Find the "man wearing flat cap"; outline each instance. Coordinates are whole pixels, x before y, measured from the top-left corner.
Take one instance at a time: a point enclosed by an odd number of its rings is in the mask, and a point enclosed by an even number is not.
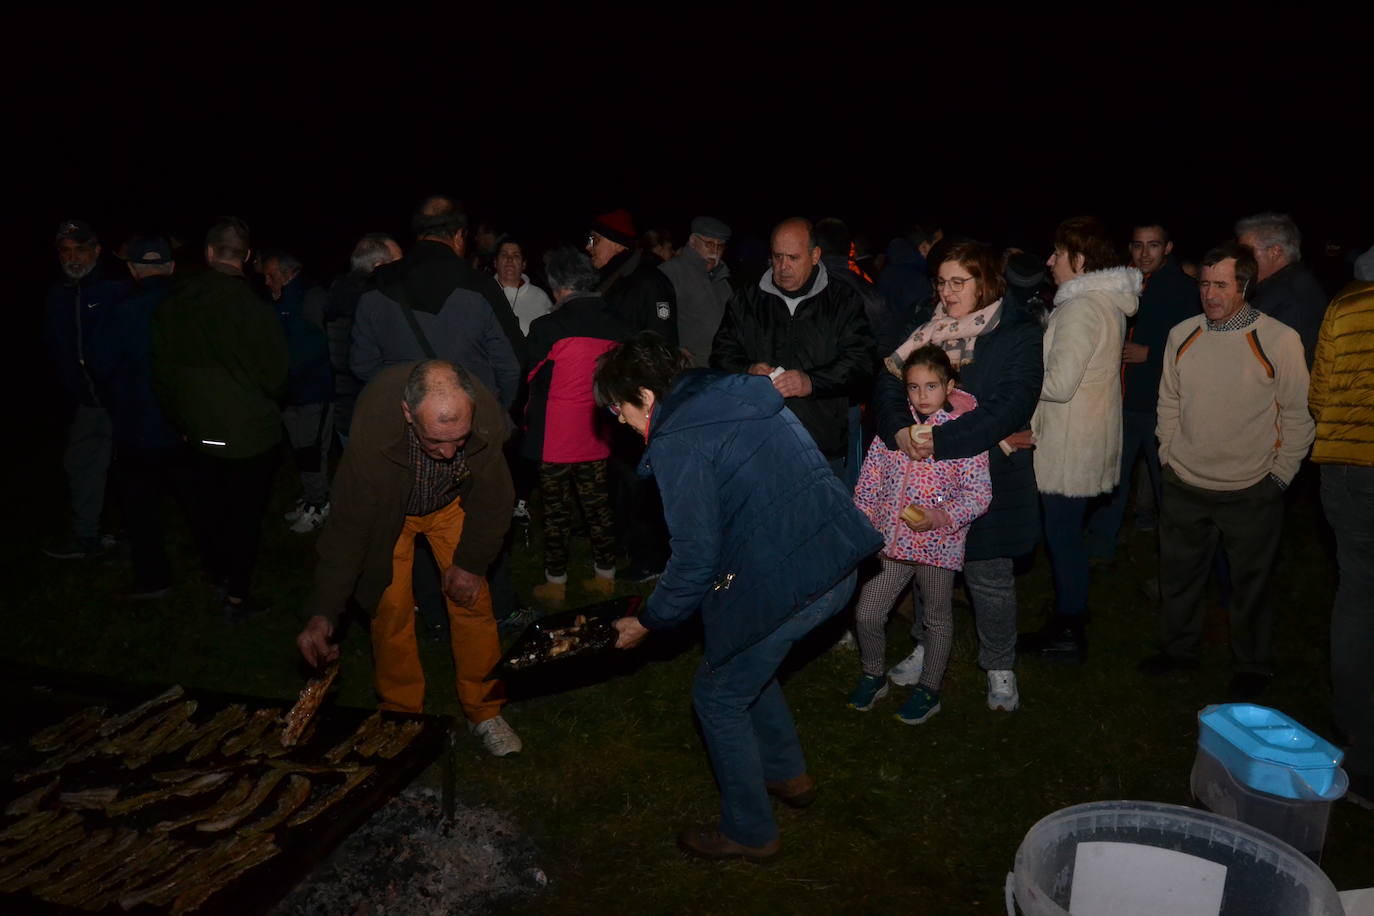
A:
[[[48,556],[59,559],[82,559],[100,554],[105,546],[99,529],[112,450],[111,420],[86,366],[86,347],[101,334],[108,314],[128,292],[128,280],[106,276],[100,265],[101,244],[90,224],[80,220],[66,220],[58,226],[55,241],[62,277],[49,290],[45,307],[44,342],[59,379],[65,409],[71,412],[63,461],[70,496],[71,532],[42,548]]]
[[[678,342],[675,295],[672,283],[657,270],[658,258],[646,255],[638,246],[633,220],[627,211],[620,209],[596,217],[590,224],[586,250],[602,279],[598,290],[617,315],[628,324],[632,331],[654,330],[675,346]]]
[[[675,257],[658,268],[672,283],[676,295],[678,332],[681,346],[690,352],[697,368],[709,367],[712,340],[719,326],[732,291],[729,281],[729,269],[723,261],[723,254],[731,234],[730,227],[718,219],[708,216],[699,216],[692,220],[688,244],[679,250]]]

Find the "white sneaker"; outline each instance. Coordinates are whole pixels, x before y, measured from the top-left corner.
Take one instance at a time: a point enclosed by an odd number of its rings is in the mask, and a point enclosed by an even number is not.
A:
[[[914,686],[918,684],[923,670],[925,649],[923,644],[918,644],[911,654],[889,670],[888,676],[893,683],[899,686]]]
[[[309,533],[318,529],[324,524],[330,513],[330,505],[327,503],[322,506],[305,506],[301,514],[290,527],[291,531],[302,534]]]
[[[521,740],[504,718],[500,715],[469,726],[471,733],[480,738],[486,750],[495,756],[502,757],[521,751],[523,746]]]
[[[298,498],[295,503],[293,509],[283,514],[284,521],[289,522],[295,522],[301,517],[305,510],[306,505],[303,498]]]
[[[987,672],[988,686],[987,702],[990,710],[1015,711],[1019,705],[1019,695],[1015,673],[1010,670],[991,670]]]

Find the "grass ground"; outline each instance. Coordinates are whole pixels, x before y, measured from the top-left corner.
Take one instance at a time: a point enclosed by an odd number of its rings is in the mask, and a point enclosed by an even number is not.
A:
[[[689,680],[700,653],[690,641],[662,647],[636,672],[590,688],[511,704],[507,716],[525,740],[525,753],[499,761],[481,753],[475,742],[459,742],[460,792],[466,802],[488,804],[514,814],[540,845],[550,888],[518,909],[529,913],[1003,913],[1002,885],[1022,836],[1040,818],[1069,804],[1108,799],[1144,799],[1187,804],[1199,709],[1221,699],[1229,673],[1223,635],[1214,625],[1200,675],[1142,680],[1134,666],[1154,645],[1157,617],[1140,586],[1157,571],[1153,535],[1130,533],[1114,568],[1093,578],[1090,659],[1079,668],[1022,661],[1018,667],[1023,708],[1014,714],[988,712],[968,607],[956,605],[957,640],[938,715],[922,727],[906,727],[891,717],[903,698],[898,690],[865,715],[847,709],[844,701],[858,674],[857,657],[847,651],[813,652],[790,672],[785,685],[821,796],[806,812],[779,811],[784,853],[769,867],[691,862],[673,848],[674,831],[685,822],[713,820],[717,793],[690,711]],[[303,681],[293,641],[310,578],[313,538],[290,535],[277,520],[296,490],[286,470],[279,478],[257,579],[278,610],[239,629],[226,630],[212,613],[182,526],[174,527],[175,564],[185,577],[173,596],[157,604],[121,605],[113,597],[127,583],[118,561],[76,564],[47,560],[37,550],[41,534],[54,533],[61,482],[55,459],[14,478],[6,494],[12,531],[0,563],[10,587],[2,610],[7,635],[0,653],[5,661],[157,684],[173,682],[289,700]],[[1323,543],[1316,499],[1298,499],[1290,516],[1271,588],[1279,609],[1276,645],[1282,670],[1266,700],[1322,733],[1328,731],[1327,639],[1334,571]],[[1332,811],[1324,867],[1339,889],[1374,885],[1374,815],[1341,802]],[[337,702],[364,707],[372,702],[369,644],[356,627],[344,641],[345,666]],[[422,651],[429,678],[428,710],[456,715],[451,664],[442,648],[428,643]],[[1050,596],[1046,564],[1039,558],[1018,581],[1023,629],[1037,624]],[[525,595],[538,578],[537,540],[516,552],[516,583]],[[908,652],[907,621],[895,617],[888,628],[891,660]],[[54,519],[44,532],[20,529],[19,519]]]

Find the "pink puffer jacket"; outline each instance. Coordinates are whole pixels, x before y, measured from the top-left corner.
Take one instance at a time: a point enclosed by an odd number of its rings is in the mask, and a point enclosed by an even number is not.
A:
[[[912,460],[901,452],[887,449],[878,437],[873,442],[861,470],[854,496],[856,504],[886,541],[883,554],[889,558],[955,570],[962,570],[967,530],[972,521],[987,511],[992,495],[986,451],[970,458],[941,460]],[[952,523],[926,532],[913,532],[899,516],[907,505],[944,510]],[[956,389],[949,398],[953,411],[938,410],[927,422],[937,426],[976,407],[976,399],[970,394]]]

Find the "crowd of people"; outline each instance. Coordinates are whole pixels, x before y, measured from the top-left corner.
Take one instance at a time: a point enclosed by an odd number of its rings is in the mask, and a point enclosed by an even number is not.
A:
[[[1332,616],[1333,706],[1354,794],[1374,797],[1374,622],[1366,598],[1374,583],[1374,248],[1352,260],[1354,279],[1332,298],[1301,261],[1301,233],[1289,217],[1268,212],[1237,221],[1234,234],[1188,265],[1175,251],[1169,227],[1147,220],[1119,239],[1094,217],[1066,218],[1046,244],[1048,259],[915,225],[870,259],[841,219],[784,219],[771,230],[766,260],[727,262],[732,228],[715,216],[696,217],[680,250],[665,230],[641,234],[625,209],[589,219],[585,244],[554,247],[539,260],[520,237],[470,222],[457,200],[432,196],[415,208],[409,245],[380,232],[358,238],[347,273],[320,287],[289,250],[256,251],[243,220],[217,221],[198,252],[153,235],[126,241],[113,268],[87,222],[64,221],[55,236],[61,276],[48,295],[45,340],[72,410],[64,459],[72,530],[43,548],[54,559],[88,559],[111,547],[100,521],[108,478],[119,495],[133,572],[128,600],[161,600],[174,584],[165,539],[166,496],[185,508],[222,619],[232,627],[271,608],[253,574],[274,478],[289,450],[300,495],[283,521],[302,536],[318,531],[315,583],[297,645],[311,665],[337,659],[336,626],[351,608],[369,616],[380,707],[419,713],[425,691],[417,644],[431,606],[447,621],[461,707],[474,734],[498,757],[520,750],[500,682],[486,678],[500,656],[499,631],[577,597],[608,598],[619,581],[658,582],[639,615],[616,621],[622,649],[700,613],[706,643],[692,698],[722,795],[720,822],[682,831],[682,848],[707,858],[769,859],[779,848],[769,797],[800,808],[816,796],[775,672],[794,643],[849,608],[860,661],[849,708],[869,712],[896,686],[911,689],[894,716],[916,726],[936,715],[955,630],[951,599],[960,580],[969,594],[991,711],[1018,709],[1017,653],[1082,663],[1088,651],[1091,570],[1110,567],[1134,492],[1134,525],[1159,533],[1160,649],[1139,663],[1148,677],[1197,669],[1207,583],[1215,578],[1230,619],[1232,700],[1259,700],[1274,674],[1270,588],[1289,490],[1310,461],[1336,541],[1340,580]],[[1041,627],[1018,634],[1017,562],[1043,545],[1053,577],[1054,609]],[[511,528],[539,521],[543,581],[521,596],[510,582]],[[886,618],[909,585],[917,612],[911,652],[888,669]],[[592,564],[573,580],[571,540],[586,535]]]

